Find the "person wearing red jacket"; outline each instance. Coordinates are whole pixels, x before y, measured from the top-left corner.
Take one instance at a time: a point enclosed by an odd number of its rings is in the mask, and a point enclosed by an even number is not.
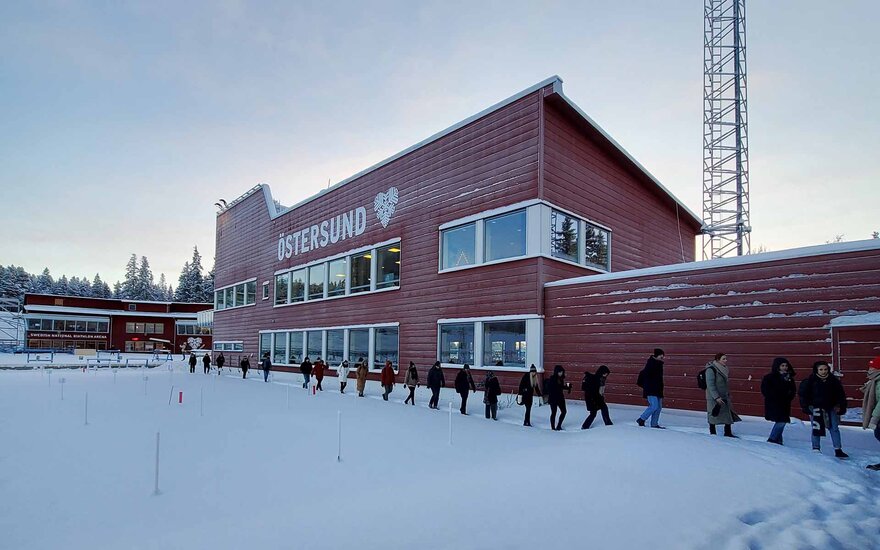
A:
[[[390,360],[386,360],[385,365],[381,372],[380,382],[384,389],[383,400],[388,400],[388,395],[392,392],[395,379],[395,373],[392,366],[392,362]]]
[[[324,373],[325,365],[322,359],[318,357],[313,365],[313,370],[312,372],[317,382],[316,390],[323,391],[322,385],[322,381],[324,377]]]

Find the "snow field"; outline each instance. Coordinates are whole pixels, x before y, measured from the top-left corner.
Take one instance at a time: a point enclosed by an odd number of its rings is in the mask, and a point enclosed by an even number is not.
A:
[[[268,385],[256,369],[243,381],[235,370],[222,377],[190,373],[179,361],[173,369],[127,369],[94,371],[62,370],[50,376],[39,371],[0,372],[0,548],[430,548],[562,548],[598,545],[607,548],[880,548],[880,475],[863,467],[880,459],[880,445],[868,431],[844,427],[843,444],[853,458],[845,462],[832,458],[830,441],[823,439],[823,455],[810,452],[808,428],[794,424],[786,429],[786,448],[765,443],[770,424],[752,417],[734,427],[741,439],[711,438],[705,431],[705,414],[666,410],[660,420],[668,430],[641,429],[633,423],[642,408],[612,405],[613,427],[603,427],[600,417],[586,433],[578,428],[586,415],[582,403],[570,401],[565,432],[549,431],[549,407],[533,407],[533,428],[522,428],[522,407],[500,409],[498,423],[483,418],[482,394],[471,394],[468,418],[458,414],[458,397],[444,389],[440,411],[427,410],[428,390],[418,390],[416,407],[402,404],[407,392],[398,384],[388,403],[382,401],[377,382],[368,382],[366,398],[357,398],[352,377],[343,396],[334,377],[324,378],[325,391],[313,396],[301,388],[301,376],[277,374]],[[155,432],[161,431],[160,496],[153,496]],[[342,411],[342,462],[337,462],[337,412]],[[448,445],[448,402],[453,399],[453,446]],[[89,391],[89,426],[84,425],[84,392]],[[64,401],[60,400],[59,378],[66,377]],[[204,417],[199,414],[199,389],[204,394]],[[183,390],[184,404],[177,404],[177,392]]]

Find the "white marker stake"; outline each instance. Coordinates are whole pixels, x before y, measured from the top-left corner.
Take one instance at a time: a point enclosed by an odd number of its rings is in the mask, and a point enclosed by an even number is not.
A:
[[[157,432],[156,437],[156,442],[155,465],[155,480],[153,496],[157,496],[160,494],[159,487],[159,461],[160,439],[160,434],[161,433]]]
[[[63,376],[60,381],[61,385],[61,400],[64,400],[64,385],[65,379]]]
[[[290,397],[290,385],[287,385],[286,398],[286,407],[289,411]]]
[[[51,387],[51,370],[49,370],[47,371],[48,377],[48,386]]]
[[[341,411],[338,411],[338,446],[337,461],[341,463],[341,453],[342,431],[342,426],[341,417],[342,419]]]
[[[148,376],[145,375],[143,378],[144,382],[144,394],[146,397],[147,393],[147,388]]]
[[[169,397],[168,405],[170,406],[173,398],[174,388],[175,387],[171,386]]]
[[[203,388],[200,388],[200,417],[204,416],[203,415]]]
[[[452,445],[452,403],[450,400],[449,405],[449,445]]]
[[[114,385],[116,384],[116,380],[117,374],[116,370],[114,369],[113,373],[114,381],[113,380]]]
[[[88,426],[88,392],[86,392],[85,395],[85,402],[84,425]]]

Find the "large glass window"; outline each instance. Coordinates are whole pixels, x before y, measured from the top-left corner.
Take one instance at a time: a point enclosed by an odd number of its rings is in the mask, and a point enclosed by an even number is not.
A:
[[[328,262],[328,286],[327,297],[345,295],[345,290],[348,264],[346,257]]]
[[[309,331],[307,334],[307,353],[313,363],[318,357],[323,357],[323,331]]]
[[[400,285],[400,255],[401,251],[400,244],[398,243],[383,248],[377,249],[377,289],[381,288],[396,287]]]
[[[240,306],[245,305],[245,284],[240,284],[235,286],[235,305]]]
[[[526,255],[526,210],[521,210],[485,220],[484,231],[485,235],[484,240],[485,262],[507,258],[522,256]]]
[[[108,332],[108,322],[103,321],[99,321],[98,323],[98,327],[97,331],[100,333],[104,333]]]
[[[272,335],[268,333],[260,334],[259,358],[258,356],[257,361],[261,360],[264,354],[271,351],[271,339]],[[256,368],[256,364],[252,366]]]
[[[551,213],[551,248],[552,256],[568,260],[574,262],[578,262],[579,226],[579,220],[573,217],[558,211],[554,210]]]
[[[278,305],[288,303],[289,281],[289,273],[284,273],[276,276],[275,279],[275,304]]]
[[[226,307],[232,307],[235,305],[239,305],[234,303],[234,287],[229,287],[224,290]]]
[[[274,342],[272,358],[272,362],[278,364],[282,364],[286,363],[285,359],[287,350],[288,333],[275,333],[274,338]]]
[[[366,361],[368,361],[369,353],[369,329],[349,329],[349,360],[352,366],[360,358],[362,358]]]
[[[53,320],[42,318],[41,321],[40,330],[45,331],[53,331]],[[85,321],[76,321],[76,330],[81,332],[85,331]]]
[[[320,299],[324,297],[325,276],[325,270],[326,264],[323,263],[309,267],[309,299]]]
[[[225,301],[224,299],[225,295],[222,290],[220,290],[215,292],[215,309],[220,310],[225,309]]]
[[[53,323],[53,330],[56,331],[60,332],[64,331],[64,320],[54,320]]]
[[[382,327],[375,329],[374,360],[373,369],[379,369],[383,368],[386,360],[390,360],[396,370],[399,368],[399,352],[398,327]]]
[[[27,324],[28,330],[32,331],[36,331],[41,330],[41,319],[37,318],[29,318]]]
[[[328,365],[334,368],[338,366],[344,359],[344,330],[327,330],[327,342],[326,361]]]
[[[303,340],[304,334],[303,332],[289,332],[290,344],[290,348],[287,363],[299,365],[304,359],[304,344]]]
[[[440,356],[439,360],[443,363],[447,363],[462,364],[467,363],[473,365],[474,361],[475,346],[474,339],[474,323],[464,323],[462,324],[445,324],[440,326]]]
[[[252,281],[245,283],[245,304],[254,304],[256,300],[256,281]]]
[[[588,223],[586,223],[585,238],[585,263],[610,272],[610,258],[609,253],[610,235],[608,231]]]
[[[372,256],[370,252],[362,253],[351,257],[351,285],[350,292],[353,293],[369,291],[371,284],[371,264]]]
[[[302,302],[305,298],[305,285],[306,269],[300,269],[290,273],[290,299],[291,303]]]
[[[66,320],[65,323],[65,331],[68,332],[72,332],[76,330],[76,322],[73,320]],[[37,328],[38,329],[39,329],[39,325],[38,323]],[[39,319],[38,322],[39,323]]]
[[[476,225],[473,223],[450,229],[444,230],[441,235],[442,243],[442,265],[443,269],[472,265],[476,264],[475,251],[475,231]]]
[[[485,322],[483,328],[484,340],[483,355],[483,365],[487,367],[494,366],[525,367],[526,351],[525,321],[500,321],[498,322]]]

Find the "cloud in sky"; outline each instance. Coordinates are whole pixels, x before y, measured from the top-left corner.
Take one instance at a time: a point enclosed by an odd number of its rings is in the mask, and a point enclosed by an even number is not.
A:
[[[268,182],[282,203],[294,203],[381,160],[555,73],[563,77],[566,93],[694,211],[700,211],[702,176],[702,5],[697,2],[399,2],[349,3],[231,2],[5,3],[0,6],[0,200],[7,210],[1,221],[0,263],[90,277],[97,271],[110,282],[120,278],[129,254],[147,255],[157,275],[162,271],[173,281],[197,244],[210,265],[214,247],[214,202],[219,196],[231,200],[259,182]],[[878,85],[873,56],[880,44],[873,27],[880,5],[869,1],[832,5],[817,1],[748,3],[749,107],[753,242],[774,249],[821,243],[843,232],[847,239],[867,238],[880,224],[871,206],[880,196],[875,148],[880,133],[874,95]]]

